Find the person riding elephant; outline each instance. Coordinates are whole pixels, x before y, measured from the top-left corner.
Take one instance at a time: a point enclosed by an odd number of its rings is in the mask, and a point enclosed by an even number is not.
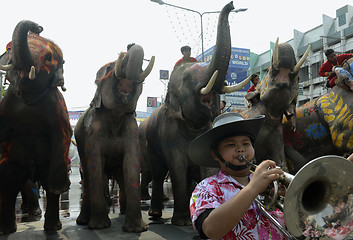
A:
[[[80,215],[76,219],[77,224],[83,225],[87,224],[90,229],[108,228],[111,224],[108,214],[109,210],[106,196],[108,179],[111,175],[118,182],[120,191],[119,195],[120,211],[126,214],[123,230],[129,232],[141,232],[147,230],[147,225],[142,219],[140,197],[140,172],[139,153],[136,116],[135,111],[137,102],[142,90],[143,82],[151,71],[154,63],[154,56],[150,61],[146,69],[142,71],[142,66],[144,58],[144,52],[142,47],[135,44],[125,53],[120,53],[118,60],[107,64],[100,69],[97,73],[95,82],[98,87],[89,108],[82,114],[75,128],[75,135],[83,172],[83,197]]]
[[[211,127],[212,121],[220,113],[220,95],[241,89],[251,80],[249,79],[234,86],[224,86],[225,79],[229,64],[231,52],[231,43],[228,19],[229,13],[234,7],[231,1],[222,10],[219,17],[217,39],[213,57],[209,64],[204,62],[185,63],[173,70],[170,79],[165,103],[156,110],[152,114],[139,128],[139,136],[145,136],[145,140],[141,140],[140,145],[147,154],[152,173],[152,194],[151,205],[148,214],[154,218],[162,217],[163,199],[163,185],[166,175],[169,171],[172,184],[174,201],[174,210],[172,220],[172,225],[191,225],[189,206],[189,199],[196,182],[200,181],[202,177],[200,168],[190,160],[187,150],[189,145],[193,139]],[[146,160],[141,158],[141,162]]]
[[[0,234],[8,234],[16,231],[16,220],[15,209],[16,197],[28,179],[33,182],[40,181],[46,192],[47,201],[44,225],[44,230],[53,231],[61,229],[62,225],[59,218],[59,200],[60,194],[67,191],[70,185],[70,181],[67,174],[68,166],[68,154],[70,141],[72,133],[67,109],[64,98],[56,86],[64,84],[63,71],[64,60],[61,49],[52,41],[38,35],[44,29],[33,21],[23,20],[18,23],[13,32],[10,59],[7,65],[1,65],[0,69],[6,71],[6,78],[10,83],[5,95],[0,104],[0,142],[3,147],[0,163]]]

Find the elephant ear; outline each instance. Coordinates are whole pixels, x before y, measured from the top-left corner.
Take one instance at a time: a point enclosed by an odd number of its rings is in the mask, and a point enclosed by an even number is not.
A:
[[[100,92],[101,87],[99,85],[97,89],[97,90],[93,99],[90,104],[90,106],[96,108],[100,108],[102,105],[102,99],[101,90]]]
[[[101,90],[104,83],[104,78],[105,78],[107,74],[112,74],[112,70],[115,63],[113,62],[111,63],[109,63],[102,67],[97,73],[95,82],[97,86],[97,89],[94,97],[90,104],[91,107],[97,108],[101,108],[102,104],[102,95]]]
[[[167,107],[167,111],[166,113],[168,117],[181,119],[184,120],[181,107],[177,97],[172,93],[169,91],[168,91],[165,102],[165,106]]]

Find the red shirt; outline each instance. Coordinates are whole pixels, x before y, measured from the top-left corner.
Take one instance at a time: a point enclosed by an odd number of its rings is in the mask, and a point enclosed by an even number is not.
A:
[[[254,92],[256,87],[256,85],[252,85],[248,90],[247,93],[252,92]]]
[[[175,64],[174,68],[175,68],[183,63],[184,63],[184,62],[183,58],[179,59]],[[190,57],[189,61],[187,62],[197,62],[197,59],[193,57]]]
[[[326,80],[329,80],[333,77],[328,77],[334,66],[338,66],[342,64],[344,60],[349,58],[352,57],[353,57],[353,54],[339,54],[341,55],[337,55],[337,63],[334,65],[327,60],[327,61],[322,64],[318,73],[319,75],[323,77],[327,77],[329,78]]]

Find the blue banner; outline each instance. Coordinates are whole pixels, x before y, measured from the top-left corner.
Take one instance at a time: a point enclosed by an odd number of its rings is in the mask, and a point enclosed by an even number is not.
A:
[[[229,67],[228,70],[227,74],[226,79],[228,86],[232,86],[237,84],[246,79],[247,77],[247,73],[248,69],[235,67]],[[246,91],[249,89],[250,85],[250,83],[248,83],[244,88],[239,91]]]
[[[250,49],[238,48],[232,47],[231,50],[231,55],[229,65],[230,68],[234,68],[234,67],[238,68],[242,68],[249,69],[250,67]],[[206,62],[210,62],[212,58],[214,52],[215,46],[214,46],[204,52],[205,63]],[[202,54],[201,54],[196,57],[197,61],[202,61]]]
[[[236,48],[233,47],[231,50],[231,57],[229,65],[229,68],[240,68],[249,69],[250,67],[250,49]]]

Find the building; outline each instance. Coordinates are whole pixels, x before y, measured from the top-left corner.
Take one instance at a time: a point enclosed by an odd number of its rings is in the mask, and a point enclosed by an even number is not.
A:
[[[300,70],[299,75],[299,91],[298,104],[299,106],[312,99],[327,93],[328,89],[326,87],[326,78],[318,76],[318,72],[323,62],[326,61],[326,57],[324,53],[326,49],[330,48],[334,49],[337,54],[344,53],[353,53],[353,6],[347,5],[336,10],[336,17],[332,18],[323,14],[322,24],[304,33],[294,29],[294,37],[287,42],[293,47],[297,60],[301,58],[306,50],[309,44],[311,45],[311,51],[307,59]],[[260,80],[266,73],[271,64],[271,49],[261,54],[257,54],[251,53],[250,63],[251,61],[250,73],[260,73]]]

